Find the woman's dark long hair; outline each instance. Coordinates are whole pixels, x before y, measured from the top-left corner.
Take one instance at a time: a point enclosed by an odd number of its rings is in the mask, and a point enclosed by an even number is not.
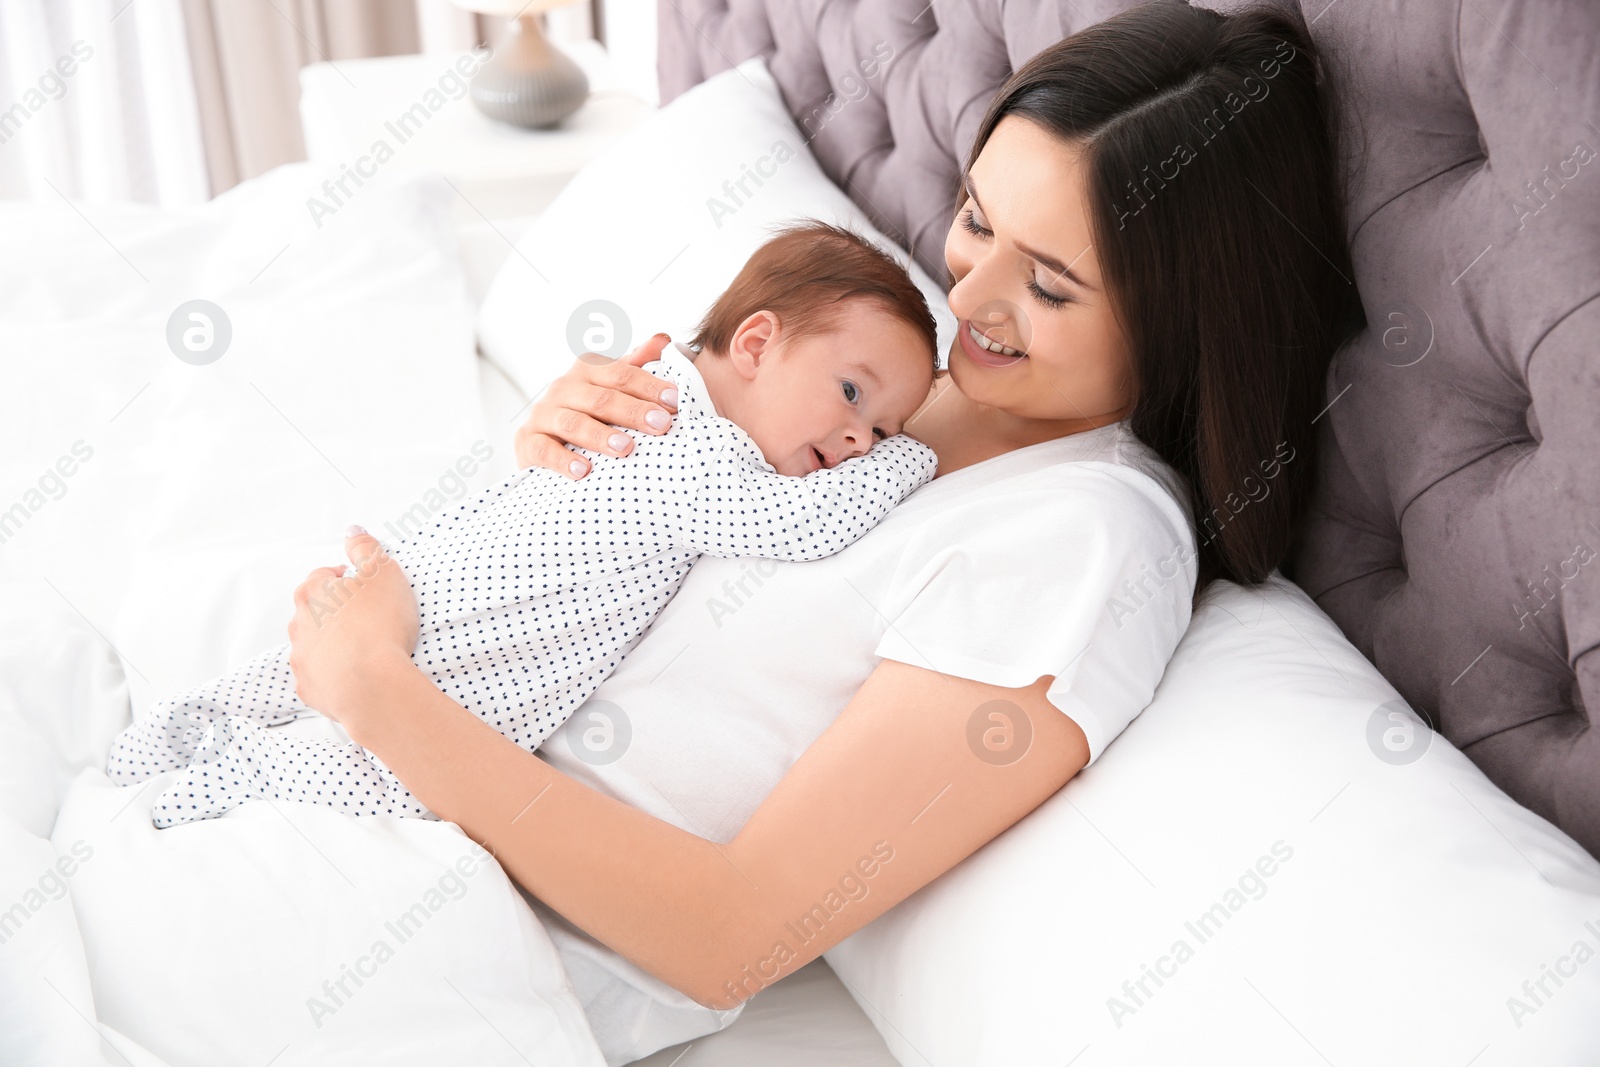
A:
[[[1309,505],[1315,470],[1315,418],[1325,405],[1325,374],[1335,347],[1363,323],[1346,238],[1333,96],[1303,18],[1292,8],[1258,8],[1225,15],[1172,0],[1159,0],[1107,19],[1041,51],[1003,85],[980,125],[967,165],[969,170],[997,124],[1006,114],[1024,117],[1084,151],[1086,192],[1099,262],[1119,321],[1130,343],[1137,388],[1129,428],[1189,480],[1200,559],[1196,599],[1214,577],[1258,584],[1283,560]]]

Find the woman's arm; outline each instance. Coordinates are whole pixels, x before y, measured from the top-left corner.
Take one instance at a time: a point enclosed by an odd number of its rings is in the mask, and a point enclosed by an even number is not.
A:
[[[1088,762],[1088,745],[1080,728],[1045,699],[1051,676],[1019,690],[993,686],[883,660],[832,725],[804,753],[734,839],[724,846],[704,840],[577,783],[511,742],[440,692],[411,662],[392,604],[405,579],[394,565],[367,565],[362,579],[338,579],[352,587],[336,613],[319,621],[306,609],[304,592],[320,590],[333,569],[315,572],[298,593],[292,662],[304,701],[339,718],[356,741],[375,752],[425,805],[489,848],[518,883],[589,934],[705,1006],[725,1010],[806,963],[947,870],[1048,798]],[[349,543],[353,562],[380,550],[365,536]]]

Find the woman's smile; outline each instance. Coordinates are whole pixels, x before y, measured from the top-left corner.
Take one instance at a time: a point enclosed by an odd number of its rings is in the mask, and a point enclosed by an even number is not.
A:
[[[980,365],[999,368],[1015,366],[1028,357],[1026,353],[992,340],[983,333],[969,320],[963,320],[957,334],[963,350],[972,361]]]

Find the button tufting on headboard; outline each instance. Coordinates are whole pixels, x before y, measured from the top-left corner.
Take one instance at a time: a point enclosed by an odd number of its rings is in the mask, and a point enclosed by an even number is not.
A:
[[[1413,704],[1510,793],[1600,853],[1600,738],[1585,708],[1600,711],[1600,218],[1600,11],[1593,0],[1307,0],[1301,6],[1342,94],[1350,160],[1349,226],[1367,326],[1330,367],[1315,510],[1286,569]],[[826,172],[939,279],[960,167],[988,101],[1008,73],[1050,42],[1134,4],[1105,0],[659,0],[662,100],[755,54],[766,55],[792,114]]]

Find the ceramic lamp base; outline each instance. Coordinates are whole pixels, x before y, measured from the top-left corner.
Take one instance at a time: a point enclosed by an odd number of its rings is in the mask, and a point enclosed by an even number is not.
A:
[[[514,125],[531,128],[553,127],[582,106],[589,93],[587,77],[577,63],[547,41],[535,16],[525,16],[513,21],[511,39],[474,75],[468,92],[476,107],[491,118]]]

